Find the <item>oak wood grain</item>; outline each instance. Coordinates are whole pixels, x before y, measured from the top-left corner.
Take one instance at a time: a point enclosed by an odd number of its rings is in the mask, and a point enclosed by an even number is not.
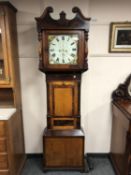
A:
[[[6,146],[6,150],[8,161],[9,169],[1,170],[1,167],[0,170],[0,174],[2,174],[19,175],[22,169],[23,165],[25,161],[25,153],[24,138],[23,129],[22,112],[21,95],[20,78],[19,69],[18,48],[17,38],[16,17],[16,8],[10,3],[1,1],[0,4],[0,25],[2,32],[2,40],[3,56],[5,76],[3,79],[0,79],[0,107],[2,107],[6,108],[11,107],[16,108],[16,112],[15,116],[12,116],[10,120],[4,121],[0,121],[1,122],[5,123],[0,125],[0,141],[4,137],[6,138],[6,142],[5,145],[2,141],[3,146],[1,146],[1,151],[5,152],[5,148]],[[6,127],[6,132],[4,131],[3,126],[4,124]]]

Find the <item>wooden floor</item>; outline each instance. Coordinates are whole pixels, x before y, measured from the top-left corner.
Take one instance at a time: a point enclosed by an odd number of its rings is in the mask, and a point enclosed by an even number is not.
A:
[[[28,159],[26,162],[22,175],[45,175],[43,174],[50,175],[82,175],[80,174],[85,175],[115,175],[115,174],[112,167],[110,162],[109,159],[104,157],[105,158],[91,158],[92,164],[93,162],[94,169],[92,170],[88,173],[73,172],[69,171],[62,171],[64,172],[60,171],[54,172],[55,171],[51,172],[52,171],[44,173],[43,171],[42,164],[42,159]]]

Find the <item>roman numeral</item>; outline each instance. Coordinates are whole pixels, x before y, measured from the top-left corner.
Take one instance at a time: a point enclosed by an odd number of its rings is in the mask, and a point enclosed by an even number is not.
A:
[[[57,58],[56,61],[59,62],[59,58]]]
[[[73,48],[72,51],[76,51],[76,48]]]
[[[65,38],[66,37],[62,36],[62,40],[65,40]]]
[[[52,57],[55,57],[56,56],[55,52],[53,55],[52,53]]]
[[[59,43],[59,39],[57,38],[56,39]]]
[[[69,41],[70,37],[68,37],[67,41]]]
[[[71,54],[72,57],[75,57],[75,54]]]
[[[70,44],[73,45],[76,43],[74,42],[72,43]]]

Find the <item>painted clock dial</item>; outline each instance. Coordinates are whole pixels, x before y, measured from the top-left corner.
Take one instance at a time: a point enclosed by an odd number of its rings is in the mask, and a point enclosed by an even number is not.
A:
[[[52,35],[48,35],[49,51],[49,64],[70,64],[74,65],[77,64],[78,58],[78,44],[79,38],[77,34],[72,34],[68,35],[64,34],[56,35],[50,34]]]

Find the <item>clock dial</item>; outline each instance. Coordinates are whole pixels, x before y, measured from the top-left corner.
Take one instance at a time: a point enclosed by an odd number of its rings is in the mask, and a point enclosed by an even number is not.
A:
[[[78,56],[78,39],[79,41],[78,35],[75,34],[71,35],[67,35],[63,34],[65,35],[48,35],[49,51],[49,64],[73,64],[73,65],[77,64]]]

